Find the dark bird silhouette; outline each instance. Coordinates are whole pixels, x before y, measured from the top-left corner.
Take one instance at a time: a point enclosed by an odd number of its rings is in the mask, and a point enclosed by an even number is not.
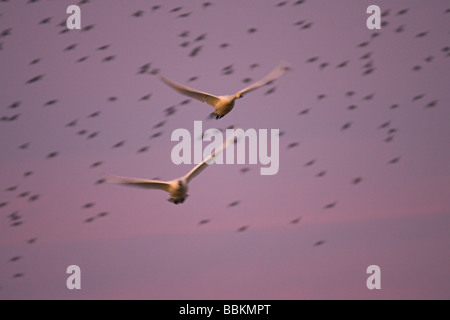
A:
[[[17,101],[13,103],[9,106],[7,107],[10,109],[15,109],[19,107],[21,103],[21,101]]]
[[[98,180],[95,182],[95,186],[96,185],[104,184],[106,181],[106,179],[102,178]]]
[[[155,5],[151,7],[152,12],[153,12],[160,9],[162,7],[159,5]]]
[[[243,226],[238,229],[237,228],[237,232],[242,232],[247,230],[249,226]]]
[[[269,95],[275,92],[276,91],[276,87],[273,87],[269,89],[263,94],[268,95]]]
[[[205,33],[202,34],[198,36],[194,39],[194,42],[198,42],[206,39],[207,34]]]
[[[241,168],[240,171],[241,173],[245,173],[251,170],[249,169],[251,168],[245,167],[243,168]]]
[[[39,75],[38,75],[32,78],[25,82],[27,83],[24,84],[29,84],[34,83],[43,79],[44,75],[45,74],[41,74]]]
[[[103,163],[103,161],[97,161],[90,165],[90,168],[95,168],[101,166]]]
[[[189,36],[190,32],[186,30],[186,31],[181,32],[183,33],[178,34],[178,36],[184,38]]]
[[[283,2],[278,2],[276,5],[276,7],[281,7],[286,5],[287,3],[287,1],[281,1]]]
[[[145,147],[141,147],[137,152],[138,153],[143,153],[149,150],[150,147],[148,146],[143,146]]]
[[[88,25],[82,28],[81,31],[82,32],[86,32],[92,30],[95,26],[95,24],[91,24],[89,25]]]
[[[371,43],[368,41],[364,42],[363,42],[357,45],[357,47],[362,48],[367,46]]]
[[[198,46],[192,50],[189,55],[191,57],[196,57],[199,53],[203,47],[204,46]]]
[[[13,257],[8,261],[12,262],[15,262],[21,259],[23,257],[19,256],[15,256]]]
[[[177,18],[185,18],[190,16],[192,12],[186,12],[188,13],[184,13],[177,16]]]
[[[325,169],[324,171],[322,171],[317,174],[316,173],[316,177],[323,177],[326,173]]]
[[[33,171],[27,171],[24,173],[24,177],[28,177],[32,175],[33,173]]]
[[[9,226],[13,227],[16,227],[21,225],[24,223],[22,221],[18,221],[13,223]]]
[[[88,115],[88,118],[93,118],[98,117],[101,113],[101,111],[98,111],[94,112]]]
[[[347,66],[349,62],[348,60],[346,61],[344,61],[337,65],[336,68],[342,68]]]
[[[316,247],[324,244],[326,242],[323,240],[321,240],[314,243],[315,248]]]
[[[22,150],[28,149],[30,143],[25,143],[21,145],[18,147],[18,148]]]
[[[211,221],[209,219],[205,219],[200,221],[199,222],[198,224],[199,226],[202,225],[209,223]]]
[[[112,55],[108,56],[102,59],[102,62],[108,62],[114,60],[116,56],[115,55]]]
[[[65,125],[67,127],[73,127],[77,125],[78,120],[76,119],[74,120],[73,120]]]
[[[49,153],[46,157],[46,159],[51,159],[57,157],[59,154],[59,152],[53,152]]]
[[[287,149],[290,149],[298,146],[299,144],[299,142],[293,142],[289,144],[288,143]]]
[[[34,65],[40,62],[41,60],[41,58],[37,58],[33,60],[28,64],[30,65]]]
[[[76,61],[77,63],[86,61],[89,57],[90,56],[84,56],[80,58]]]
[[[240,202],[241,201],[234,201],[230,203],[229,202],[228,207],[233,207],[237,206]]]
[[[107,212],[102,212],[98,214],[97,215],[96,217],[100,218],[105,217],[110,213]]]
[[[185,41],[183,42],[179,45],[183,48],[185,48],[189,46],[190,45],[190,41]]]
[[[311,63],[315,62],[320,58],[316,56],[315,56],[313,57],[312,57],[306,60],[307,63]]]
[[[301,28],[302,30],[311,28],[313,24],[313,22],[309,22],[305,24],[303,24],[303,26]]]
[[[379,129],[387,128],[391,123],[391,121],[387,121],[378,126],[378,130]]]
[[[417,34],[416,35],[415,37],[417,38],[421,38],[426,36],[427,34],[428,36],[429,31],[425,31]]]
[[[330,209],[335,207],[337,203],[337,201],[336,201],[332,203],[330,203],[324,206],[324,209]]]
[[[17,196],[21,198],[27,197],[30,193],[31,192],[22,192],[22,193]]]
[[[144,12],[143,10],[139,10],[135,12],[131,15],[134,17],[142,17],[144,13]]]
[[[395,157],[397,158],[394,158],[389,161],[388,160],[388,164],[393,164],[397,163],[400,159],[400,157]]]
[[[115,145],[114,144],[112,148],[117,148],[122,147],[125,143],[125,141],[123,140],[119,142],[118,141]]]
[[[97,48],[96,50],[101,51],[107,50],[110,46],[108,43],[107,45],[103,45]]]
[[[74,50],[77,46],[79,44],[72,44],[68,46],[63,50],[65,51],[69,51]]]
[[[305,109],[301,111],[300,110],[299,115],[307,115],[305,114],[309,113],[310,109]]]
[[[368,100],[366,101],[371,100],[372,100],[374,96],[374,93],[370,94],[364,97],[363,100]]]
[[[159,132],[157,132],[150,136],[150,139],[153,139],[158,137],[162,135],[164,133],[161,131]]]
[[[403,25],[401,25],[394,30],[397,34],[398,33],[403,32],[405,28],[405,26]]]
[[[96,137],[101,133],[97,131],[98,132],[94,132],[88,135],[87,138],[88,140],[92,139]]]
[[[38,200],[40,197],[41,196],[37,194],[35,195],[34,195],[29,198],[29,202],[33,202]]]
[[[48,101],[43,105],[46,106],[50,106],[55,104],[59,101],[57,99],[53,99]]]
[[[348,122],[344,124],[343,124],[341,128],[341,131],[346,130],[350,128],[352,124],[352,122]]]
[[[208,7],[212,6],[212,3],[208,1],[203,3],[202,4],[203,9],[204,8],[208,8]]]
[[[322,70],[330,64],[328,62],[324,62],[319,65],[319,69]]]
[[[301,219],[301,217],[299,217],[295,219],[290,221],[291,224],[297,224]]]
[[[438,100],[434,100],[430,102],[424,107],[427,108],[431,108],[436,106],[438,102]]]
[[[4,190],[9,192],[16,191],[18,187],[18,186],[17,185],[15,186],[8,187],[7,189]]]
[[[352,184],[357,184],[361,182],[362,180],[362,178],[361,177],[357,177],[352,180]]]
[[[173,106],[169,107],[164,110],[166,114],[165,113],[166,118],[168,116],[170,116],[176,113],[177,109],[176,111],[176,106]]]
[[[82,209],[87,209],[91,208],[95,206],[95,203],[91,202],[87,203],[82,206]]]
[[[390,106],[390,109],[395,109],[399,107],[399,105],[398,104],[394,104]]]
[[[397,12],[397,15],[402,15],[406,14],[409,10],[410,9],[407,8],[403,9]]]
[[[154,129],[159,128],[165,125],[166,124],[166,120],[162,120],[164,121],[160,121],[160,122],[153,126]]]
[[[152,95],[151,93],[149,94],[148,94],[144,96],[143,96],[138,100],[141,101],[145,101],[150,99]]]
[[[366,69],[362,74],[363,76],[371,74],[375,71],[375,68],[368,68],[370,69]]]
[[[369,59],[371,57],[372,53],[373,52],[369,52],[367,53],[360,57],[362,58],[359,59],[364,60]]]

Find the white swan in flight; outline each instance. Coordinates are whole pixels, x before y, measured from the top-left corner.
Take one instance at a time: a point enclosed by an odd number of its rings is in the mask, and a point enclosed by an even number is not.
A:
[[[134,178],[114,176],[109,176],[107,180],[108,182],[148,189],[159,189],[168,192],[170,195],[169,201],[175,204],[183,203],[187,196],[188,186],[189,182],[203,171],[206,167],[212,163],[214,157],[221,152],[231,143],[235,141],[236,133],[234,133],[225,141],[223,145],[212,153],[202,162],[197,165],[189,172],[185,175],[181,177],[168,181],[150,180],[138,178]]]
[[[290,69],[289,64],[285,61],[281,61],[279,65],[262,79],[256,82],[232,95],[226,95],[218,96],[192,89],[174,82],[161,75],[158,75],[162,81],[169,86],[180,93],[203,102],[207,103],[215,108],[215,110],[211,115],[216,117],[216,119],[220,119],[232,110],[235,104],[235,100],[243,97],[243,95],[260,87],[271,83],[277,79]]]

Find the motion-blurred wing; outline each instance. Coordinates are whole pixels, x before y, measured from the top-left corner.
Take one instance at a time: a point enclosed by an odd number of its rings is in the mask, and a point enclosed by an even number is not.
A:
[[[163,190],[169,192],[169,188],[170,184],[168,182],[155,180],[150,180],[135,178],[122,177],[114,176],[110,176],[107,180],[108,182],[113,183],[126,185],[149,189],[158,189]]]
[[[182,94],[198,100],[202,102],[205,102],[215,107],[220,100],[217,96],[216,96],[203,92],[192,89],[174,82],[160,75],[160,79],[166,84],[171,87],[175,90]]]
[[[238,92],[242,95],[243,95],[258,88],[270,83],[274,81],[280,77],[287,71],[290,69],[289,63],[285,61],[281,61],[279,65],[262,79],[256,82],[242,90]]]
[[[235,134],[234,134],[226,140],[223,145],[210,155],[202,162],[193,168],[187,175],[183,177],[188,183],[194,178],[200,174],[210,163],[213,158],[227,148],[230,143],[234,142],[235,136]]]

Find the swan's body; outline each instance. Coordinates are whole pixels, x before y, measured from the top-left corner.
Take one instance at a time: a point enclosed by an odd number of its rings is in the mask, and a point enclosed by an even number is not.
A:
[[[217,119],[221,118],[231,111],[235,104],[235,100],[243,97],[247,93],[274,81],[284,74],[290,68],[286,62],[281,62],[279,65],[262,79],[243,89],[232,95],[227,95],[217,96],[190,88],[174,82],[160,75],[160,79],[169,86],[180,93],[203,102],[205,102],[214,107],[215,111],[211,114]]]
[[[150,180],[145,179],[111,176],[108,180],[109,182],[149,189],[159,189],[168,192],[170,195],[169,201],[175,204],[182,203],[187,198],[188,184],[194,178],[208,166],[216,155],[221,152],[235,139],[235,135],[232,135],[222,146],[222,147],[215,151],[202,162],[197,165],[189,172],[186,175],[179,178],[168,181]]]

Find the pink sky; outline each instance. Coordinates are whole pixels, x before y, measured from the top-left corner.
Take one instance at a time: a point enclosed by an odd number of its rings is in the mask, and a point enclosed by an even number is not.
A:
[[[212,1],[208,8],[201,5],[207,1],[160,1],[161,8],[153,12],[149,0],[118,2],[96,0],[82,6],[82,27],[94,25],[92,31],[59,33],[70,1],[40,1],[29,5],[23,0],[0,3],[0,34],[11,27],[10,35],[0,36],[0,119],[20,114],[16,121],[0,121],[0,204],[0,258],[0,299],[449,299],[450,153],[449,94],[448,1],[308,1],[294,6],[295,1]],[[171,133],[180,127],[193,131],[194,120],[203,120],[203,128],[225,128],[234,123],[244,129],[280,129],[280,170],[275,176],[261,176],[258,165],[212,165],[191,182],[186,203],[176,206],[167,201],[168,195],[160,191],[129,188],[108,184],[94,184],[107,173],[133,177],[170,179],[186,174],[194,165],[174,165],[171,161]],[[259,79],[274,68],[282,58],[290,62],[293,69],[269,87],[260,88],[237,101],[234,109],[221,120],[205,120],[213,108],[198,101],[178,105],[187,98],[168,88],[154,74],[137,75],[139,68],[147,63],[172,80],[212,94],[231,94],[244,87],[243,78]],[[373,3],[380,6],[387,24],[379,31],[366,29],[366,8]],[[65,269],[73,263],[81,267],[82,290],[67,290]],[[366,288],[366,267],[375,264],[381,267],[381,291]],[[10,214],[17,212],[23,225],[13,227]],[[164,109],[178,104],[176,114],[166,117]],[[25,85],[26,81],[39,74],[46,74],[41,81]],[[314,23],[308,30],[294,24],[302,20]],[[221,69],[232,64],[234,73],[222,76]],[[109,214],[90,223],[83,221],[104,212]],[[191,58],[188,52],[201,45],[199,55]],[[363,77],[368,62],[376,71]],[[131,15],[139,10],[145,11],[140,19]],[[162,120],[167,120],[161,129],[152,128]],[[46,159],[48,153],[59,152],[56,158]],[[164,134],[154,139],[148,138],[160,130]],[[71,44],[78,44],[73,51],[63,51]],[[121,148],[112,148],[118,141],[126,141]],[[150,146],[146,153],[136,153],[143,146]],[[114,61],[102,62],[106,56],[115,56]],[[385,143],[391,129],[394,140]],[[140,101],[141,97],[151,93],[150,100]],[[236,232],[241,226],[249,226],[245,232]],[[350,121],[352,126],[342,131],[342,126]],[[266,90],[275,87],[275,92],[266,96]],[[59,100],[54,105],[44,106],[50,100]],[[89,167],[100,160],[102,164],[94,169]],[[77,119],[76,127],[64,126]],[[99,132],[95,138],[87,139],[88,134]],[[186,48],[179,45],[186,40],[191,42]],[[28,201],[32,195],[40,195],[36,201]],[[95,205],[88,209],[81,208],[89,202]],[[187,38],[178,36],[185,31],[190,31]],[[398,156],[400,160],[394,164],[387,163]],[[105,50],[96,50],[103,45],[111,45]],[[50,23],[38,24],[50,16]],[[204,33],[205,40],[193,40]],[[305,62],[316,55],[317,62]],[[9,108],[15,102],[21,102],[17,108]],[[323,209],[335,201],[335,208]],[[289,222],[301,216],[297,225]],[[348,60],[345,68],[335,67]],[[370,40],[365,48],[357,45]],[[99,110],[99,117],[88,117]],[[18,147],[28,142],[25,151]],[[287,149],[295,141],[299,146]],[[425,107],[436,100],[435,107]],[[389,121],[387,128],[378,127]]]

